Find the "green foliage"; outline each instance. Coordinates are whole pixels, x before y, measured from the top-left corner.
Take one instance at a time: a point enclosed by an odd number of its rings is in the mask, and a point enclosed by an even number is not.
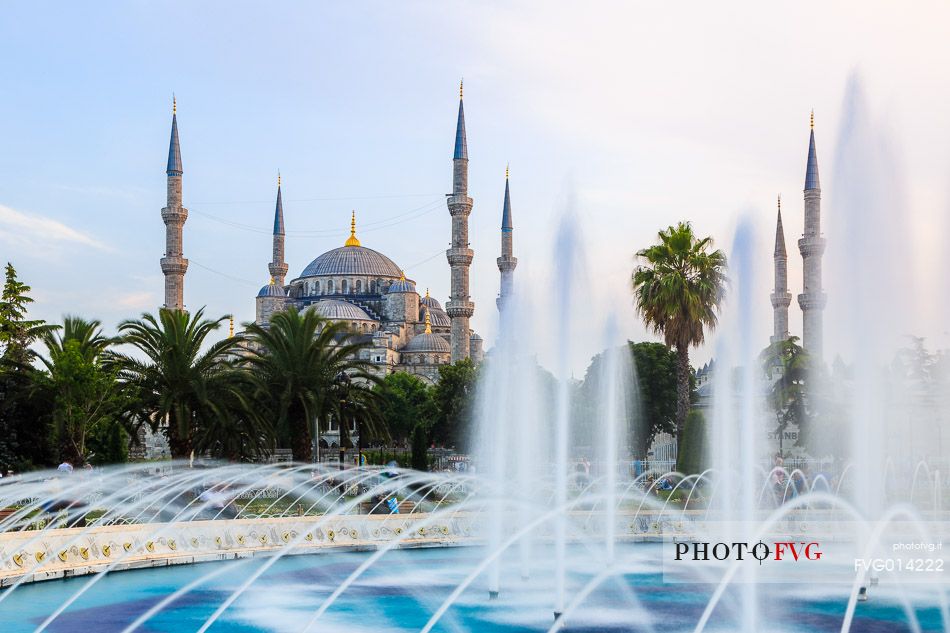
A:
[[[706,468],[709,445],[708,431],[704,415],[701,410],[693,409],[688,414],[682,440],[679,445],[678,451],[677,470],[687,475],[700,473]]]
[[[119,327],[123,343],[134,346],[144,356],[144,360],[126,355],[115,355],[115,361],[120,369],[120,377],[139,392],[143,410],[152,424],[166,434],[173,458],[185,458],[190,455],[203,431],[233,411],[232,402],[244,400],[246,384],[237,371],[233,357],[242,341],[239,337],[227,338],[206,346],[207,337],[216,331],[227,317],[211,320],[203,319],[203,308],[192,315],[182,311],[161,309],[157,318],[151,314],[143,314],[141,319],[124,321]]]
[[[34,301],[28,294],[32,288],[17,279],[16,272],[12,264],[8,262],[5,269],[5,280],[0,300],[0,359],[9,364],[27,365],[35,355],[29,348],[30,344],[49,329],[43,320],[27,320],[27,306]]]
[[[435,389],[429,386],[417,376],[401,372],[396,372],[386,376],[376,388],[381,397],[380,412],[385,421],[393,440],[399,443],[406,443],[416,423],[421,421],[428,427],[433,427],[437,414],[436,404],[434,397]]]
[[[478,377],[478,369],[470,359],[464,359],[452,364],[439,367],[440,379],[434,390],[434,400],[437,412],[434,424],[431,429],[432,439],[437,444],[462,448],[473,425],[475,398],[475,389]]]
[[[327,321],[311,309],[301,313],[292,307],[273,315],[268,330],[252,323],[247,325],[251,348],[247,361],[257,384],[258,401],[275,430],[278,445],[291,448],[295,460],[309,461],[314,426],[327,424],[331,415],[355,414],[341,409],[347,398],[340,398],[338,381],[343,373],[355,382],[374,382],[367,372],[370,363],[358,359],[359,351],[366,345],[354,342],[344,323]],[[373,427],[369,431],[379,433],[380,429]]]
[[[658,243],[636,253],[646,264],[636,267],[632,280],[637,309],[647,326],[663,336],[665,343],[677,351],[677,408],[676,423],[678,439],[681,440],[690,404],[690,386],[689,347],[703,344],[706,329],[715,329],[718,319],[717,315],[724,295],[726,283],[726,258],[721,250],[711,251],[712,237],[698,238],[688,222],[681,222],[658,232]]]
[[[410,436],[411,458],[411,467],[416,470],[423,471],[428,471],[429,467],[428,453],[428,449],[430,445],[429,432],[425,424],[419,421],[414,427]]]
[[[5,272],[5,280],[0,298],[0,469],[21,471],[29,468],[50,465],[55,458],[49,438],[51,404],[38,387],[43,375],[33,367],[31,362],[35,355],[28,346],[48,329],[43,321],[27,319],[27,307],[33,300],[29,296],[30,287],[18,280],[13,266],[8,262]]]
[[[804,349],[799,345],[797,336],[771,343],[760,355],[761,363],[767,379],[773,381],[767,395],[768,403],[776,418],[776,433],[782,435],[790,424],[796,425],[799,430],[797,444],[801,444],[809,432],[811,414],[807,408],[809,375],[811,368],[811,361]]]

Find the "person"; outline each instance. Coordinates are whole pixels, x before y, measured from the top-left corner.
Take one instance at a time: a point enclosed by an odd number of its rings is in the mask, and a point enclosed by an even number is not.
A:
[[[776,454],[774,460],[774,464],[771,476],[771,481],[776,498],[780,500],[779,503],[784,503],[786,491],[785,481],[784,460],[780,454]]]

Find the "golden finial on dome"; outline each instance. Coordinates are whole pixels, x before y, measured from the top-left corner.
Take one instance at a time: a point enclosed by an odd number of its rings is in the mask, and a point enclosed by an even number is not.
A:
[[[177,112],[177,103],[176,98],[174,92],[173,95],[173,114],[174,116]]]
[[[460,88],[459,92],[460,100],[463,98],[463,94],[464,78],[460,80]]]
[[[229,338],[233,338],[234,334],[234,319],[233,315],[229,315]]]
[[[814,131],[814,109],[811,110],[810,121],[810,129]]]
[[[406,279],[404,270],[401,270],[400,273],[401,273],[400,280],[401,281],[405,281]]]
[[[351,233],[349,238],[345,241],[345,246],[350,247],[356,247],[360,246],[360,241],[356,237],[355,233],[356,229],[355,210],[353,210],[351,217]]]
[[[425,313],[425,334],[432,334],[430,315],[428,307],[427,306]]]
[[[428,299],[430,298],[430,295],[429,290],[430,289],[426,288],[426,293],[425,298]]]
[[[275,281],[273,276],[270,277],[269,285],[274,285],[275,283]]]

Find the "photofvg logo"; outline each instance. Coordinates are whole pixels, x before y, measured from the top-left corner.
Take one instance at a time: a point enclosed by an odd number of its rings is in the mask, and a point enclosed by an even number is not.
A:
[[[760,540],[754,544],[738,541],[730,542],[674,542],[676,560],[708,561],[712,559],[722,562],[731,560],[740,561],[755,560],[761,565],[764,561],[773,560],[779,562],[783,560],[804,561],[817,561],[822,559],[821,545],[814,541],[776,541],[769,543]]]
[[[907,536],[925,530],[930,533],[950,532],[950,523],[909,524],[894,522],[879,524],[829,520],[825,522],[787,521],[768,530],[755,523],[701,521],[685,524],[676,538],[664,541],[661,551],[664,582],[674,583],[720,583],[727,573],[732,583],[844,583],[850,585],[858,577],[861,582],[948,583],[944,570],[949,568],[941,539],[908,540]]]
[[[706,539],[689,538],[672,540],[663,545],[663,569],[665,582],[719,582],[725,573],[732,574],[732,582],[813,582],[826,576],[824,567],[830,567],[828,552],[819,538],[794,538],[786,536],[759,539],[754,541],[743,538],[730,538],[727,533],[719,538],[711,531]]]

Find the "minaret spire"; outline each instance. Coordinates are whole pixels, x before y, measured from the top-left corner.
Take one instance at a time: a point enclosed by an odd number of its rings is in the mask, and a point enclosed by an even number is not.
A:
[[[468,226],[468,217],[472,211],[473,201],[468,195],[468,156],[463,101],[463,84],[460,83],[459,98],[460,96],[453,160],[453,188],[446,201],[452,222],[451,247],[446,251],[447,259],[451,269],[451,292],[446,311],[451,320],[451,358],[452,362],[471,357],[471,342],[470,319],[474,312],[474,304],[470,299],[469,272],[474,253],[469,247]]]
[[[517,259],[513,255],[513,229],[510,196],[509,175],[509,167],[506,165],[505,180],[505,189],[501,228],[501,255],[496,261],[501,275],[499,296],[495,303],[501,312],[512,292],[513,282],[513,272],[517,265]]]
[[[183,226],[188,216],[188,211],[182,205],[182,176],[183,172],[177,121],[177,101],[173,94],[173,113],[166,172],[167,180],[166,206],[160,211],[166,228],[166,243],[165,254],[160,263],[165,279],[165,295],[164,308],[178,310],[184,310],[183,295],[184,278],[188,265],[188,260],[183,257]]]
[[[823,332],[822,313],[827,301],[822,285],[822,256],[827,242],[821,235],[821,195],[814,127],[814,112],[812,111],[810,122],[810,133],[804,191],[804,234],[798,243],[803,260],[804,278],[804,291],[797,298],[803,313],[803,347],[812,357],[821,360],[823,352]]]
[[[773,335],[770,340],[774,343],[787,340],[789,336],[788,327],[788,310],[791,300],[791,295],[788,291],[787,282],[787,257],[781,211],[781,197],[779,194],[774,255],[774,290],[770,297],[773,310]]]
[[[272,261],[268,266],[268,270],[271,277],[276,284],[283,287],[285,282],[285,277],[289,268],[285,260],[285,229],[282,203],[281,176],[278,170],[276,206],[275,207],[274,224],[272,242]]]

